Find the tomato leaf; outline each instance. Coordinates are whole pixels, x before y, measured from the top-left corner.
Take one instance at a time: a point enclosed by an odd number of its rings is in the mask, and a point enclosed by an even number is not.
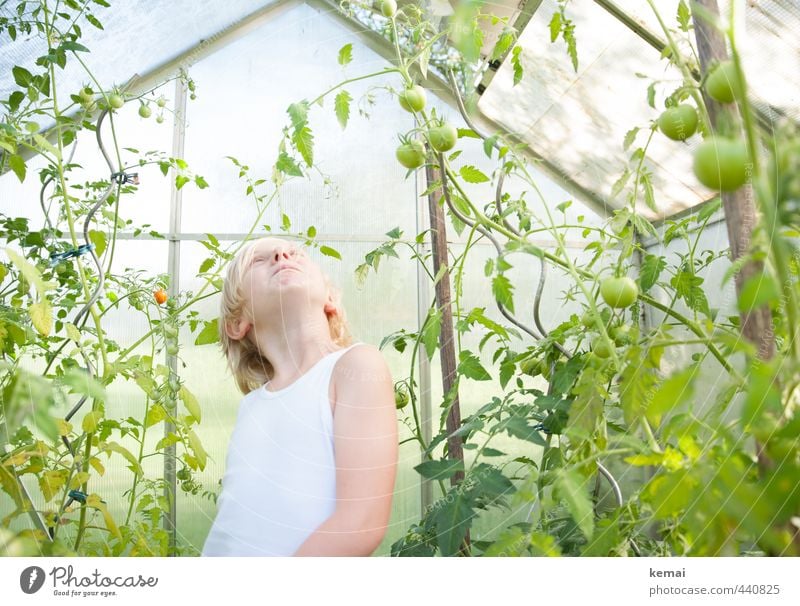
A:
[[[464,180],[470,183],[477,183],[488,182],[490,179],[481,171],[475,167],[470,165],[465,165],[460,168],[459,173]]]
[[[522,49],[521,46],[516,46],[512,51],[512,64],[514,71],[513,82],[514,87],[522,80],[523,74],[523,68],[519,57]]]
[[[342,129],[345,129],[350,115],[350,105],[352,98],[349,92],[345,90],[341,90],[335,98],[335,112]]]
[[[303,100],[301,102],[290,104],[286,111],[289,113],[294,129],[298,130],[306,124],[308,119],[308,111],[309,105],[307,101]]]
[[[506,276],[502,274],[498,274],[493,278],[492,285],[492,291],[495,298],[498,301],[512,313],[514,313],[513,292],[513,285]]]
[[[437,507],[435,515],[437,539],[442,556],[451,556],[457,553],[476,513],[471,506],[471,499],[468,491],[464,491],[459,485],[452,488],[444,498],[434,503],[433,507]]]
[[[639,131],[639,127],[634,127],[627,132],[624,138],[623,145],[623,149],[626,150],[630,147]]]
[[[187,410],[194,419],[199,423],[201,422],[201,409],[197,399],[192,392],[188,390],[185,385],[181,385],[179,392],[179,394]]]
[[[435,460],[425,461],[412,468],[425,478],[435,480],[445,480],[449,478],[457,472],[464,470],[463,462],[459,459],[445,459],[441,460]]]
[[[561,468],[558,473],[554,486],[560,498],[566,501],[568,510],[587,540],[591,540],[594,528],[594,516],[592,504],[588,494],[587,479],[575,469]]]
[[[23,88],[27,88],[31,81],[33,77],[31,73],[26,69],[20,66],[14,66],[12,69],[12,73],[15,83],[19,86]]]
[[[653,395],[651,400],[647,407],[646,414],[651,424],[656,427],[660,425],[663,415],[675,408],[678,404],[689,401],[693,393],[694,381],[698,373],[698,365],[693,365],[675,374],[664,381]]]
[[[639,283],[642,291],[646,292],[656,283],[660,274],[666,267],[666,262],[663,256],[659,256],[647,254],[642,262],[639,279]]]
[[[690,23],[691,15],[689,9],[684,1],[685,0],[680,0],[677,9],[677,20],[682,31],[688,32],[690,28]]]
[[[491,376],[481,363],[478,357],[473,353],[464,349],[459,355],[460,359],[457,372],[469,378],[480,381],[484,381],[491,380]]]
[[[437,346],[439,336],[441,328],[441,310],[437,308],[429,312],[428,320],[425,324],[425,326],[422,331],[422,340],[425,346],[426,352],[429,359],[432,359],[434,353]]]
[[[26,175],[26,165],[23,158],[19,155],[13,153],[9,158],[8,162],[10,167],[15,174],[21,182],[24,182]]]
[[[303,174],[300,168],[293,158],[285,152],[281,152],[275,166],[277,170],[291,176],[298,176],[302,178]]]
[[[352,43],[348,43],[343,46],[339,51],[338,56],[338,61],[340,65],[346,65],[352,61],[352,51],[353,47]]]
[[[295,130],[292,136],[292,140],[298,150],[309,167],[313,165],[313,136],[312,132],[307,126],[303,126],[301,129]]]
[[[556,12],[552,16],[550,22],[549,21],[550,37],[551,43],[555,42],[561,30],[561,17],[560,13]]]
[[[29,314],[33,325],[42,336],[49,337],[53,324],[53,310],[47,297],[42,297],[40,301],[32,303],[29,308]]]
[[[320,252],[325,255],[341,260],[341,256],[338,251],[330,247],[321,244],[320,248]]]
[[[219,338],[218,329],[218,319],[216,318],[211,321],[205,321],[203,328],[197,337],[194,344],[199,345],[209,344],[218,342]]]

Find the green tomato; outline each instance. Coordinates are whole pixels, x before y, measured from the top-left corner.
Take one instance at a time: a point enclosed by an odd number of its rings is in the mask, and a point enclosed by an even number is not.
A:
[[[396,409],[401,409],[405,407],[408,403],[410,399],[408,392],[404,389],[395,389],[395,399]]]
[[[169,355],[177,355],[179,350],[178,346],[175,344],[171,343],[167,345],[166,350]]]
[[[602,337],[602,335],[597,335],[592,342],[592,351],[597,357],[602,358],[608,358],[611,354],[611,349],[606,341]]]
[[[182,467],[181,469],[177,471],[176,476],[178,480],[185,481],[190,479],[190,474],[189,470],[185,467]]]
[[[723,191],[734,191],[743,185],[747,180],[750,167],[748,150],[745,141],[718,136],[708,138],[699,145],[695,152],[693,164],[694,172],[700,182],[711,189]]]
[[[619,277],[617,278],[606,278],[601,284],[600,289],[600,293],[605,302],[611,307],[620,308],[625,308],[633,304],[636,300],[639,293],[638,288],[635,281],[628,277]]]
[[[139,108],[138,112],[141,118],[148,118],[151,116],[152,112],[151,108],[148,105],[142,104]]]
[[[425,89],[418,85],[414,85],[409,88],[407,88],[398,95],[399,104],[407,111],[411,112],[420,111],[426,106],[426,96]]]
[[[167,336],[173,338],[177,337],[178,333],[178,328],[170,324],[164,324],[164,331]]]
[[[537,358],[530,357],[524,360],[520,365],[520,369],[522,373],[535,378],[536,376],[546,374],[547,366],[546,362]]]
[[[396,151],[396,157],[403,166],[410,169],[418,168],[424,164],[426,156],[424,147],[422,142],[412,139],[398,147]]]
[[[159,108],[161,108],[165,107],[167,102],[166,98],[163,95],[158,98],[156,102]]]
[[[714,69],[709,74],[706,80],[705,87],[707,93],[714,99],[722,103],[731,103],[737,98],[741,98],[742,87],[737,74],[734,63],[731,60],[722,62]]]
[[[108,96],[108,102],[110,106],[116,109],[123,107],[124,103],[122,96],[116,93],[112,93],[112,94]]]
[[[686,103],[666,109],[658,118],[658,126],[664,135],[673,140],[682,141],[690,137],[696,132],[698,123],[698,117],[695,108],[689,104]]]
[[[91,104],[94,100],[94,94],[91,88],[87,86],[82,88],[79,92],[79,96],[81,99],[83,105],[87,105]]]
[[[620,324],[622,325],[613,326],[609,332],[616,345],[621,346],[630,343],[632,339],[632,333],[631,335],[632,327],[628,324]]]
[[[429,140],[432,148],[438,152],[447,152],[455,146],[458,136],[457,129],[452,125],[447,122],[442,125],[431,129],[428,133]]]
[[[381,11],[384,16],[390,18],[394,16],[396,11],[397,7],[395,0],[383,0],[381,3]]]
[[[159,123],[159,124],[164,122],[164,118],[163,115],[159,114],[156,118],[156,122]]]

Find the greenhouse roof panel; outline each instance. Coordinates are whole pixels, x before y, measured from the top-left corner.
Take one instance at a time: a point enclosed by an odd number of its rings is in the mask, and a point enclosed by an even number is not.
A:
[[[80,43],[90,49],[91,53],[79,53],[101,83],[125,84],[135,74],[145,74],[214,36],[259,10],[281,2],[281,0],[230,0],[226,2],[215,2],[192,0],[153,1],[149,0],[129,0],[125,2],[114,2],[110,9],[94,4],[89,5],[103,29],[83,23]],[[0,75],[0,98],[7,98],[14,86],[11,76],[13,66],[18,65],[30,70],[38,57],[46,52],[45,38],[36,31],[29,34],[19,33],[13,42],[5,31],[0,36]],[[87,78],[78,61],[69,61],[62,74],[64,84],[77,90]],[[0,17],[15,9],[17,3],[0,2]]]
[[[568,16],[574,20],[579,60],[576,74],[563,41],[550,43],[548,22],[558,6],[551,0],[545,0],[520,37],[524,77],[515,87],[511,60],[505,62],[482,97],[479,107],[486,115],[521,135],[536,153],[546,157],[582,186],[598,193],[614,208],[623,207],[636,182],[632,176],[620,194],[611,195],[615,183],[626,169],[636,169],[630,157],[636,148],[647,145],[650,123],[661,112],[647,104],[647,89],[652,79],[661,81],[656,85],[656,108],[663,108],[663,98],[681,83],[680,73],[660,60],[657,52],[616,18],[590,0],[572,0]],[[696,182],[691,170],[691,153],[677,153],[698,142],[681,143],[653,135],[647,148],[646,166],[651,170],[657,213],[645,205],[643,182],[637,185],[637,210],[653,221],[700,203],[714,194]],[[627,151],[623,145],[627,133],[636,126],[640,129]]]

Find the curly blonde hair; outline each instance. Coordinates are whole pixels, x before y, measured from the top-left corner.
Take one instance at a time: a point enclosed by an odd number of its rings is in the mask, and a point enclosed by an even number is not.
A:
[[[274,371],[272,364],[248,338],[232,339],[226,332],[225,327],[227,323],[234,323],[242,318],[245,303],[242,279],[244,269],[248,267],[253,256],[255,243],[264,238],[274,236],[263,236],[245,244],[229,264],[221,293],[218,324],[219,341],[230,370],[240,391],[245,394],[260,387],[273,377]],[[352,344],[353,340],[341,300],[341,290],[333,283],[328,275],[323,272],[327,289],[332,296],[336,311],[327,315],[331,339],[340,347],[346,347]]]

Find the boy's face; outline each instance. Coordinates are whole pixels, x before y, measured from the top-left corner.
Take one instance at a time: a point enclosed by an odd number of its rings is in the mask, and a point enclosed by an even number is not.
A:
[[[294,322],[302,321],[304,315],[315,322],[318,317],[315,310],[324,310],[327,314],[335,309],[326,287],[324,275],[321,269],[301,246],[290,241],[267,237],[257,240],[253,245],[253,254],[249,265],[243,269],[242,279],[245,301],[245,320],[250,326],[245,327],[245,333],[265,322],[270,323],[286,321]]]

